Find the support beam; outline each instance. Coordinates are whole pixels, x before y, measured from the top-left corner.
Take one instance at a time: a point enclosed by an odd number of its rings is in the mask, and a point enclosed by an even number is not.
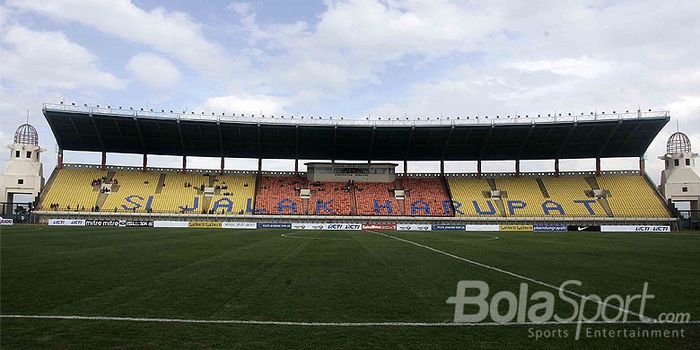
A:
[[[335,162],[336,156],[336,152],[337,134],[337,129],[338,129],[337,125],[334,126],[333,135],[332,152],[332,156],[331,158],[333,163]]]
[[[412,126],[409,135],[408,141],[406,144],[406,146],[404,154],[404,159],[408,158],[410,151],[410,147],[413,137],[414,129],[415,131],[415,126]]]
[[[143,154],[143,172],[146,172],[147,170],[148,159],[147,154]]]
[[[522,137],[522,142],[520,146],[517,158],[518,159],[521,157],[525,149],[526,145],[528,145],[531,134],[532,134],[535,127],[535,126],[534,122],[529,129],[525,137],[523,139]]]
[[[443,175],[444,175],[444,161],[442,160],[440,160],[440,174]]]
[[[443,160],[445,158],[448,147],[454,131],[455,127],[453,124],[449,132],[442,149],[440,157],[440,160]]]
[[[224,174],[225,164],[225,157],[222,156],[220,159],[220,174],[222,175]]]
[[[258,161],[258,168],[257,166],[258,175],[260,175],[262,171],[262,158],[259,158]]]
[[[224,151],[223,138],[221,128],[220,117],[218,117],[217,120],[217,130],[219,145],[220,156],[223,158],[225,156]],[[223,173],[223,165],[222,167],[222,175]]]
[[[622,123],[622,120],[619,120],[611,131],[610,133],[603,143],[601,143],[597,153],[599,158],[601,156],[606,149],[610,141],[616,133]]]
[[[63,167],[63,160],[64,158],[63,149],[59,149],[58,151],[57,158],[57,167],[58,169],[62,169]]]
[[[520,160],[518,159],[516,160],[515,161],[515,173],[516,177],[520,177]]]
[[[408,171],[407,170],[407,160],[404,160],[403,163],[403,168],[404,176],[407,176]]]
[[[640,157],[639,160],[639,172],[640,176],[644,176],[645,174],[645,161],[644,157]]]
[[[97,137],[100,144],[101,149],[106,149],[105,146],[104,142],[102,138],[100,130],[98,128],[94,119],[94,116],[92,112],[89,113],[89,118],[94,129]]]
[[[295,158],[294,163],[294,168],[295,176],[298,176],[299,174],[299,170],[298,172],[299,167],[299,163],[298,159]]]
[[[370,159],[373,157],[373,153],[374,145],[376,130],[376,126],[373,126],[372,131],[369,148],[369,152],[368,152]]]
[[[142,152],[145,153],[147,152],[146,147],[144,140],[143,134],[141,128],[139,124],[139,120],[135,115],[133,118],[137,131],[141,145]]]
[[[480,178],[481,178],[482,172],[482,162],[483,161],[479,160],[477,162],[477,177]]]
[[[101,170],[106,170],[107,154],[105,151],[102,151],[101,156]]]
[[[596,169],[595,173],[596,177],[602,176],[600,175],[602,174],[601,167],[601,160],[600,158],[596,158]]]
[[[555,177],[559,177],[559,160],[560,159],[556,158],[554,163]]]
[[[185,173],[187,168],[187,157],[188,156],[184,155],[182,157],[182,172]]]
[[[257,141],[258,157],[262,158],[262,147],[261,130],[261,126],[259,122],[257,125]]]
[[[571,136],[574,132],[575,131],[578,124],[577,122],[574,122],[573,126],[569,131],[563,142],[560,145],[556,153],[555,158],[556,159],[560,158],[560,155],[564,149],[568,144],[568,142]]]

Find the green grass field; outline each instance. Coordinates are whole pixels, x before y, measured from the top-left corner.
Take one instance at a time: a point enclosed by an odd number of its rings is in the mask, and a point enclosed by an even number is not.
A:
[[[663,312],[689,312],[694,321],[700,313],[700,234],[548,233],[391,232],[386,234],[436,249],[432,250],[371,232],[321,232],[313,231],[102,228],[62,228],[20,225],[0,228],[0,314],[5,315],[66,315],[172,319],[330,322],[326,325],[230,324],[7,318],[0,319],[0,345],[2,349],[29,348],[253,348],[276,349],[303,348],[383,348],[428,349],[480,347],[493,349],[508,348],[700,348],[700,324],[648,325],[586,325],[593,329],[684,329],[685,337],[668,339],[590,338],[573,339],[575,325],[535,325],[429,326],[390,325],[342,326],[337,323],[393,322],[452,323],[455,307],[445,301],[455,294],[459,280],[482,280],[489,284],[491,296],[502,289],[516,293],[521,282],[527,282],[531,293],[542,290],[557,291],[502,272],[507,271],[557,286],[565,280],[579,279],[583,286],[570,288],[581,294],[639,294],[645,281],[655,298],[647,302],[645,314],[654,317]],[[568,331],[568,337],[534,340],[529,333],[538,330]],[[437,250],[503,270],[498,271],[450,257]],[[569,316],[572,307],[557,300],[556,312]],[[506,310],[504,302],[498,310]]]

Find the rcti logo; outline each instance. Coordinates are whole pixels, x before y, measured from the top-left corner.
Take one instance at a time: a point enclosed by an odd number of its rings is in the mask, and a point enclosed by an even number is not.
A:
[[[562,283],[558,288],[558,297],[573,308],[573,312],[569,315],[555,315],[555,295],[548,291],[536,291],[530,294],[528,283],[521,283],[518,294],[508,291],[498,291],[489,298],[489,287],[486,282],[466,280],[458,282],[456,295],[448,298],[446,303],[455,305],[454,322],[459,323],[471,323],[482,322],[489,316],[494,323],[542,323],[554,321],[558,323],[576,323],[576,340],[580,337],[581,324],[601,321],[612,323],[620,321],[626,322],[630,315],[636,317],[643,322],[668,322],[668,318],[662,318],[662,313],[657,320],[644,316],[647,301],[656,297],[648,292],[648,283],[644,282],[641,294],[623,296],[614,293],[604,298],[595,294],[583,295],[565,289],[573,285],[580,287],[582,283],[577,280],[569,280]],[[474,313],[465,314],[465,306],[470,306],[468,310],[478,310]],[[691,314],[683,314],[685,323],[689,321]],[[637,311],[630,311],[634,305],[638,305]],[[595,312],[591,313],[591,307],[595,307]]]

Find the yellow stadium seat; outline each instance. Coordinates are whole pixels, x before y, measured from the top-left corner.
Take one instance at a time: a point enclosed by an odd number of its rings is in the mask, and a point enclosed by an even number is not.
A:
[[[41,202],[42,209],[49,210],[52,204],[58,204],[58,209],[63,210],[73,210],[85,208],[85,210],[89,210],[96,205],[99,194],[99,188],[93,188],[92,181],[106,176],[106,171],[91,169],[81,169],[66,168],[62,169],[57,169],[50,187],[46,190]]]
[[[459,178],[455,177],[448,177],[448,182],[452,196],[453,201],[457,202],[462,205],[455,208],[456,216],[470,217],[487,216],[498,216],[500,215],[493,200],[484,197],[483,192],[491,191],[488,182],[483,178],[481,179],[470,177]],[[493,212],[493,214],[478,214],[472,201],[475,201],[482,212]]]
[[[660,217],[670,217],[668,212],[654,188],[649,184],[645,178],[641,176],[619,175],[605,175],[598,178],[598,182],[601,188],[609,191],[608,202],[615,217],[651,217],[655,218]]]
[[[565,213],[564,215],[555,210],[549,211],[550,216],[586,217],[593,216],[606,216],[604,209],[596,202],[588,204],[595,214],[592,215],[588,210],[584,204],[574,202],[577,201],[595,201],[595,199],[586,195],[586,191],[593,190],[583,176],[562,176],[560,177],[542,177],[542,181],[546,188],[551,200],[562,206]]]
[[[501,177],[493,179],[496,184],[496,188],[507,193],[507,198],[503,198],[507,216],[524,216],[531,217],[544,215],[543,210],[541,206],[545,198],[544,198],[535,178],[514,178]],[[527,204],[524,208],[520,209],[514,205],[513,214],[510,213],[508,203],[511,201],[521,201]]]
[[[254,175],[217,175],[216,178],[217,182],[214,184],[223,187],[227,187],[226,189],[222,188],[220,189],[219,194],[213,195],[211,202],[211,209],[215,209],[216,204],[218,201],[221,205],[216,212],[227,211],[224,208],[227,202],[221,200],[225,198],[231,201],[232,205],[232,209],[231,213],[236,214],[246,211],[248,199],[251,200],[250,206],[252,211],[253,202],[255,195],[255,187],[256,179]],[[224,193],[230,193],[230,195],[224,195]]]

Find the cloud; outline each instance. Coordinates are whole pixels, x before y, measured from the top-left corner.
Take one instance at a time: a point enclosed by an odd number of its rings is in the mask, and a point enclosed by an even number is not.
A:
[[[48,2],[40,0],[10,0],[7,4],[22,10],[35,12],[59,20],[79,23],[128,41],[146,45],[181,61],[201,72],[209,74],[229,74],[235,63],[220,46],[206,39],[203,34],[200,25],[192,21],[188,14],[176,11],[168,11],[162,8],[156,8],[150,11],[146,11],[138,7],[128,0],[109,1],[105,0],[84,1],[80,0],[60,0]]]
[[[479,43],[498,31],[498,26],[501,22],[499,12],[487,8],[477,13],[472,5],[441,0],[425,3],[414,1],[394,1],[382,2],[366,0],[329,1],[325,12],[320,15],[316,24],[300,21],[294,23],[262,25],[257,23],[255,14],[250,14],[242,20],[241,25],[251,38],[251,42],[265,52],[261,58],[277,85],[281,87],[324,90],[327,94],[345,91],[358,85],[379,83],[377,74],[389,63],[412,58],[431,60],[455,54],[472,52],[479,49]]]
[[[0,57],[4,57],[0,66],[0,78],[18,86],[22,86],[34,88],[54,88],[67,89],[90,88],[121,89],[125,87],[126,81],[99,69],[97,62],[97,58],[85,48],[71,41],[62,32],[35,31],[19,26],[11,26],[1,38]]]
[[[507,67],[514,68],[521,71],[531,72],[542,71],[548,71],[556,74],[572,76],[583,78],[591,79],[611,71],[614,67],[613,63],[599,58],[584,56],[573,58],[569,57],[552,60],[529,60],[517,61],[507,64]]]
[[[248,2],[233,2],[227,6],[227,10],[228,9],[241,16],[246,16],[250,14],[252,10],[252,4]]]
[[[137,79],[149,87],[156,90],[173,89],[180,79],[180,72],[174,64],[168,60],[157,55],[149,53],[139,53],[130,59],[126,67]]]
[[[209,97],[204,103],[201,109],[206,112],[233,114],[248,113],[259,115],[271,115],[280,114],[284,111],[284,107],[289,103],[287,99],[272,96],[262,95],[254,95],[252,96],[229,96]]]

